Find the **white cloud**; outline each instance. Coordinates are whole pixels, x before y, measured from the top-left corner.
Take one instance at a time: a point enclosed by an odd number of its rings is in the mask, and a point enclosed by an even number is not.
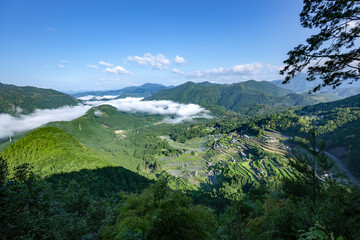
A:
[[[56,66],[60,67],[58,68],[64,68],[64,65],[60,64]]]
[[[256,80],[273,80],[278,78],[280,69],[282,69],[282,66],[277,66],[269,64],[257,63],[252,63],[250,64],[236,65],[232,67],[223,67],[202,71],[196,70],[198,71],[189,72],[185,73],[177,69],[172,69],[172,72],[179,75],[189,78],[198,78],[211,79],[216,80],[220,78],[226,80],[238,79],[245,80],[253,79]]]
[[[94,65],[87,65],[88,68],[97,69],[98,69],[98,66]]]
[[[103,71],[105,72],[119,74],[125,74],[132,75],[132,73],[124,68],[120,66],[116,66],[111,68],[107,68]]]
[[[100,96],[90,95],[86,95],[88,96],[79,97],[77,98],[84,101],[95,100],[111,99],[114,99],[118,97],[120,95],[108,95]]]
[[[99,64],[103,66],[111,67],[114,66],[113,64],[102,61],[99,61]]]
[[[176,56],[174,59],[175,63],[178,64],[184,64],[186,62],[184,58],[177,55]]]
[[[16,117],[6,114],[0,114],[0,138],[5,138],[21,132],[32,130],[50,122],[59,121],[70,121],[82,116],[93,106],[97,106],[107,104],[116,107],[119,111],[134,112],[142,112],[152,114],[158,114],[166,116],[163,122],[174,123],[179,123],[185,121],[190,121],[196,118],[211,118],[208,111],[198,105],[192,104],[181,104],[166,100],[158,101],[141,101],[143,98],[125,98],[123,99],[115,99],[107,101],[87,101],[88,105],[66,106],[56,109],[37,109],[34,113],[27,115],[21,115]],[[110,99],[118,96],[104,96],[100,97],[94,97],[99,99],[104,98]],[[87,97],[83,97],[84,100]]]
[[[172,68],[172,72],[180,75],[184,75],[185,73],[182,72],[178,69],[174,68],[173,70]]]
[[[28,115],[20,115],[19,117],[15,117],[7,114],[0,114],[0,138],[8,137],[20,132],[28,131],[35,128],[39,127],[47,123],[55,121],[70,121],[79,117],[85,114],[88,109],[91,107],[87,105],[79,105],[77,106],[67,106],[56,109],[49,109],[37,110],[33,113]]]
[[[141,65],[145,66],[150,65],[155,69],[161,70],[168,69],[170,62],[170,60],[165,57],[165,56],[161,54],[157,54],[156,57],[149,53],[145,53],[143,57],[137,56],[129,56],[128,55],[127,60],[136,62]]]
[[[164,120],[165,122],[174,123],[179,123],[185,121],[190,121],[196,118],[211,118],[208,111],[198,105],[194,104],[182,104],[171,101],[166,100],[156,101],[142,101],[141,102],[142,98],[133,98],[129,97],[127,98],[110,100],[108,101],[92,101],[87,103],[94,106],[98,106],[103,104],[107,104],[113,106],[121,111],[132,112],[140,112],[152,114],[156,114],[167,115],[167,116]]]

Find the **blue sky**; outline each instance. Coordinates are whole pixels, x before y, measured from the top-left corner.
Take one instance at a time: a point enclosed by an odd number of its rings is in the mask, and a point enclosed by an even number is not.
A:
[[[298,44],[302,42],[311,34],[310,30],[300,27],[299,16],[303,4],[301,0],[278,0],[196,1],[178,0],[168,1],[144,0],[118,1],[66,0],[60,1],[54,0],[34,1],[22,0],[1,0],[0,8],[0,82],[21,85],[29,85],[66,91],[73,90],[93,90],[116,89],[148,82],[170,85],[177,85],[187,81],[207,81],[221,83],[239,82],[251,79],[260,80],[270,80],[279,79],[278,72],[286,58],[286,53]]]

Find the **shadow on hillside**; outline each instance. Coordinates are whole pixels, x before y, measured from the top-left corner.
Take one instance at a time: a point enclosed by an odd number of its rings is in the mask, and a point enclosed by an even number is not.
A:
[[[186,191],[186,194],[192,198],[194,203],[195,204],[199,204],[204,205],[213,209],[216,213],[220,213],[224,212],[227,207],[233,204],[234,201],[228,199],[223,196],[223,193],[219,193],[219,187],[220,189],[222,185],[221,182],[223,181],[220,181],[213,185],[202,183],[201,182],[199,189],[195,190]]]
[[[138,174],[126,169],[122,167],[106,167],[100,169],[90,170],[86,169],[76,172],[57,174],[55,174],[45,179],[47,182],[51,183],[53,189],[60,191],[67,188],[71,182],[75,182],[85,187],[89,190],[90,194],[96,196],[100,197],[115,196],[121,191],[125,192],[129,192],[140,193],[154,181],[152,181]]]

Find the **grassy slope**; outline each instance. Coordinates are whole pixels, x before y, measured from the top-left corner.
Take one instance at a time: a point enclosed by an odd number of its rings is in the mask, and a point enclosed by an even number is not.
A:
[[[13,166],[24,163],[29,163],[33,165],[35,171],[40,173],[43,176],[47,176],[52,174],[78,171],[82,169],[95,169],[109,166],[113,166],[113,164],[105,159],[98,156],[94,150],[83,145],[69,134],[61,130],[54,127],[46,127],[34,130],[14,144],[9,146],[1,153],[4,158],[8,160],[11,166]]]

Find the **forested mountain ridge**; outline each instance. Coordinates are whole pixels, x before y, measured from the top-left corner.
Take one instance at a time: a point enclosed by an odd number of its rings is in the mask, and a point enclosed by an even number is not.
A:
[[[169,89],[162,90],[147,99],[148,100],[170,100],[183,103],[193,103],[203,105],[217,105],[225,107],[226,109],[238,112],[243,113],[243,107],[247,107],[251,106],[265,108],[266,106],[279,107],[304,106],[335,99],[328,96],[312,96],[305,94],[297,94],[285,89],[275,86],[275,85],[265,81],[259,82],[252,80],[248,81],[226,85],[203,83],[198,83],[188,82],[179,86]]]
[[[4,84],[0,83],[0,113],[5,113],[9,114],[14,115],[21,113],[26,114],[30,113],[37,109],[49,109],[61,107],[67,105],[73,106],[79,103],[78,100],[66,94],[50,89],[45,89],[27,86],[25,87],[20,87],[13,85]]]

